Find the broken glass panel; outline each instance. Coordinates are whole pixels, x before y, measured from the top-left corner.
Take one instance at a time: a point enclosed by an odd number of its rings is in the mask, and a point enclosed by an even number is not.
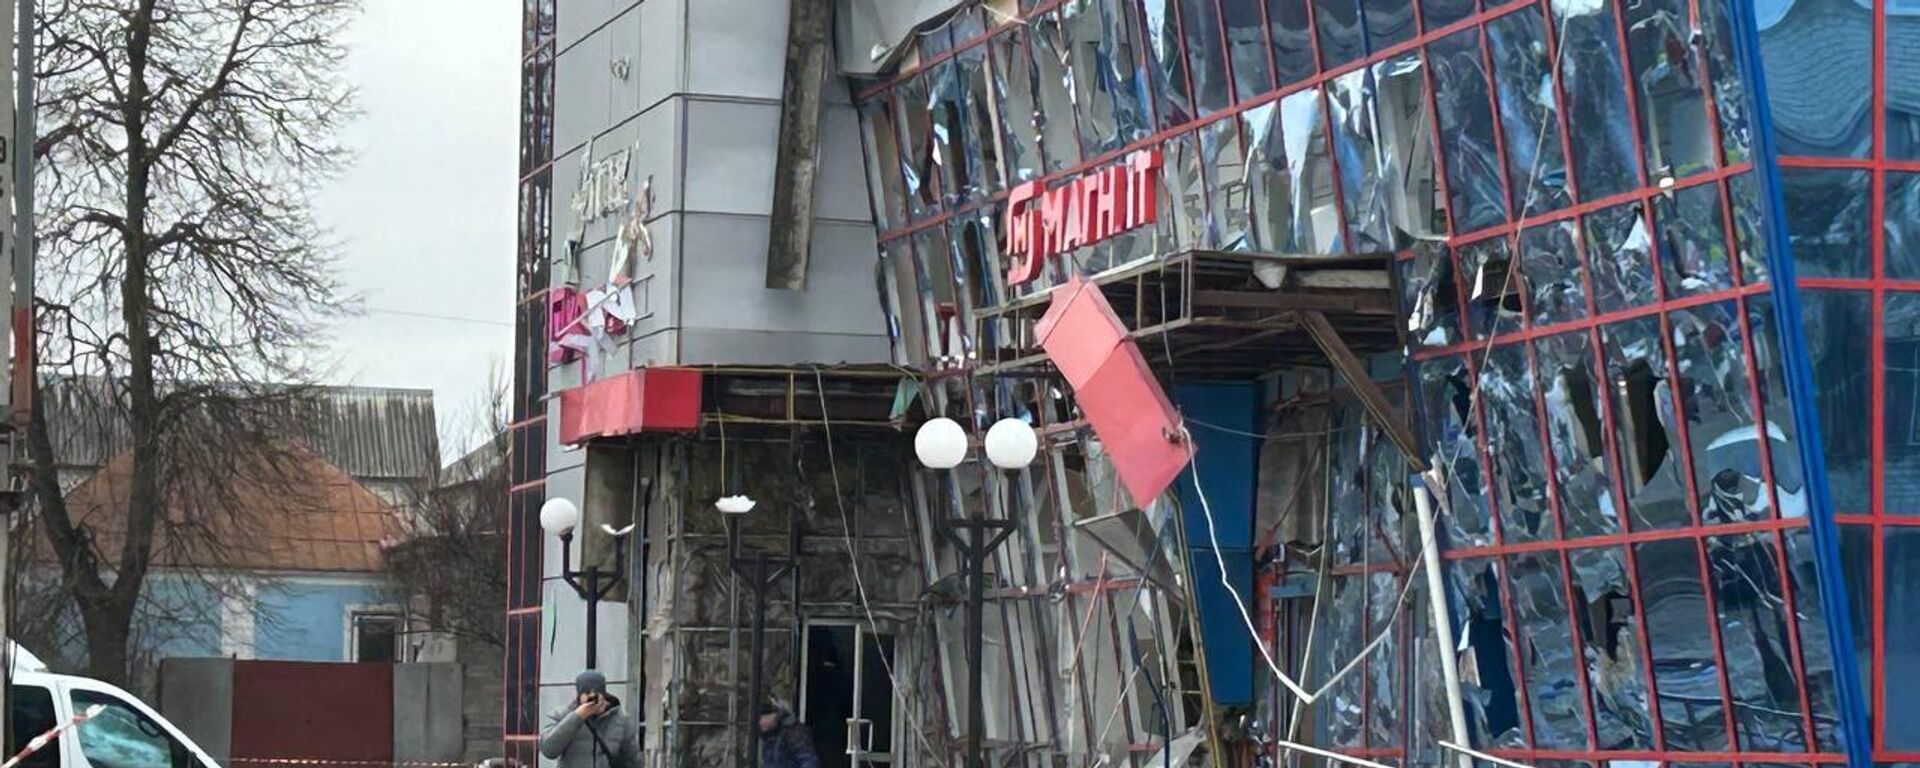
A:
[[[1389,179],[1383,177],[1374,132],[1378,122],[1372,108],[1374,101],[1370,96],[1372,69],[1362,68],[1336,78],[1329,84],[1328,99],[1343,200],[1353,240],[1352,248],[1357,251],[1392,251],[1393,247],[1386,190]]]
[[[1434,147],[1431,117],[1427,105],[1426,77],[1420,56],[1412,53],[1373,65],[1375,92],[1373,100],[1378,122],[1377,162],[1395,234],[1392,248],[1402,250],[1419,240],[1437,240],[1446,230],[1434,167]]]
[[[1561,145],[1558,118],[1558,99],[1547,53],[1547,37],[1542,15],[1531,9],[1508,14],[1488,23],[1489,47],[1496,79],[1511,191],[1511,209],[1529,217],[1565,207],[1571,202],[1564,151]]]
[[[911,219],[918,220],[938,210],[939,194],[933,177],[935,161],[933,115],[929,108],[925,74],[907,80],[894,87],[895,114],[901,117],[902,170]]]
[[[1330,604],[1319,616],[1321,631],[1315,639],[1315,673],[1309,687],[1317,688],[1359,653],[1365,641],[1362,636],[1366,586],[1364,576],[1331,576]],[[1315,702],[1316,726],[1324,729],[1327,741],[1318,742],[1343,747],[1357,747],[1363,744],[1362,724],[1370,704],[1362,695],[1362,673],[1355,671],[1333,685],[1324,698]]]
[[[1907,0],[1882,4],[1886,16],[1880,20],[1884,36],[1884,84],[1886,153],[1888,157],[1903,160],[1920,160],[1920,100],[1915,100],[1915,94],[1920,94],[1920,65],[1914,58],[1916,52],[1920,52],[1920,8]]]
[[[1566,95],[1568,120],[1577,183],[1582,201],[1594,201],[1639,187],[1637,157],[1623,78],[1623,68],[1614,3],[1589,0],[1552,0],[1555,23],[1563,50],[1560,55],[1562,87]]]
[[[1432,463],[1443,470],[1448,488],[1447,514],[1440,517],[1448,526],[1452,546],[1470,547],[1491,545],[1489,510],[1477,444],[1478,420],[1474,413],[1472,387],[1467,369],[1460,358],[1439,358],[1415,363],[1420,389],[1422,424],[1427,444],[1433,447]]]
[[[1180,0],[1180,25],[1183,30],[1195,99],[1200,117],[1231,107],[1234,86],[1228,79],[1227,57],[1223,40],[1222,23],[1215,0]]]
[[[1328,488],[1327,527],[1333,546],[1333,562],[1342,565],[1362,563],[1366,555],[1367,513],[1365,505],[1367,428],[1363,411],[1350,402],[1343,401],[1332,410],[1329,426],[1326,466]]]
[[[1708,75],[1712,84],[1714,104],[1720,123],[1721,138],[1725,166],[1745,162],[1750,154],[1751,137],[1748,116],[1750,105],[1734,56],[1734,45],[1728,3],[1734,0],[1706,0],[1697,4],[1702,20],[1697,26],[1701,33],[1701,46],[1705,51]]]
[[[939,206],[944,208],[959,204],[964,199],[971,180],[966,177],[965,143],[968,133],[965,117],[964,90],[957,72],[957,61],[950,60],[931,67],[927,76],[930,91],[927,106],[932,118],[933,160],[939,175],[938,181],[941,194]]]
[[[1367,54],[1372,55],[1414,38],[1417,25],[1412,0],[1362,0],[1368,43]]]
[[[1667,295],[1671,298],[1695,295],[1731,288],[1733,284],[1718,185],[1709,183],[1678,190],[1672,194],[1654,198],[1656,219],[1660,234],[1661,260]]]
[[[1521,294],[1524,290],[1519,269],[1512,262],[1507,237],[1494,237],[1457,248],[1461,274],[1466,282],[1468,322],[1469,329],[1475,339],[1485,339],[1489,333],[1498,335],[1519,330],[1522,316]]]
[[[1458,639],[1461,687],[1475,744],[1504,748],[1524,747],[1521,714],[1517,693],[1517,663],[1504,612],[1498,561],[1494,558],[1448,561],[1447,572],[1451,602],[1460,610],[1455,624],[1461,628]]]
[[[1601,328],[1614,421],[1615,441],[1619,447],[1630,511],[1635,529],[1682,527],[1692,522],[1682,464],[1673,393],[1658,318],[1647,317],[1620,322]]]
[[[1272,56],[1276,69],[1277,83],[1281,88],[1305,79],[1318,71],[1313,51],[1314,35],[1309,25],[1307,4],[1310,0],[1266,0],[1268,25],[1272,41]]]
[[[1725,751],[1729,748],[1718,658],[1710,626],[1697,543],[1693,538],[1642,543],[1634,546],[1641,595],[1666,748],[1677,751]]]
[[[1251,100],[1272,90],[1274,86],[1271,71],[1262,0],[1220,0],[1234,76],[1236,97],[1239,102]]]
[[[875,211],[876,229],[882,232],[907,225],[906,197],[899,171],[902,167],[898,140],[899,134],[894,119],[892,104],[884,95],[861,105],[860,112],[868,155],[868,172],[871,198]]]
[[[1494,123],[1487,76],[1481,54],[1479,29],[1468,29],[1430,44],[1428,58],[1433,70],[1435,94],[1454,234],[1466,234],[1507,221],[1506,195],[1502,187],[1500,161],[1494,150]]]
[[[964,143],[965,157],[963,189],[969,201],[981,200],[1004,190],[1003,166],[999,152],[1000,143],[995,135],[992,98],[987,72],[987,47],[975,46],[955,55],[954,64],[963,89],[964,107]]]
[[[1189,123],[1196,114],[1190,94],[1186,61],[1183,51],[1176,0],[1143,0],[1145,29],[1154,90],[1158,97],[1159,129],[1164,130]]]
[[[1070,66],[1071,43],[1056,11],[1032,19],[1029,24],[1031,49],[1039,95],[1039,107],[1035,115],[1049,172],[1060,172],[1077,165],[1082,157],[1075,117],[1076,113],[1073,72]]]
[[[1250,203],[1246,175],[1245,157],[1241,145],[1238,119],[1221,119],[1200,129],[1203,160],[1202,169],[1207,175],[1209,222],[1207,240],[1221,250],[1242,251],[1251,249]]]
[[[1318,88],[1311,88],[1286,96],[1280,103],[1281,137],[1284,142],[1289,186],[1293,196],[1291,222],[1294,246],[1298,251],[1313,254],[1335,254],[1345,250],[1340,213],[1336,204],[1334,175],[1327,148],[1325,115]]]
[[[1885,176],[1884,225],[1885,269],[1888,277],[1907,280],[1920,279],[1920,173],[1890,172]]]
[[[1457,285],[1452,260],[1444,247],[1433,245],[1414,247],[1412,258],[1397,262],[1400,272],[1399,284],[1402,294],[1402,311],[1407,320],[1407,331],[1412,344],[1417,347],[1443,347],[1460,341]]]
[[[1358,0],[1313,0],[1315,7],[1314,21],[1318,30],[1320,55],[1324,68],[1331,70],[1363,57],[1365,44],[1364,33],[1360,18]]]
[[[1644,0],[1623,4],[1628,28],[1629,55],[1638,103],[1646,166],[1654,177],[1682,178],[1713,166],[1713,132],[1717,129],[1708,121],[1701,73],[1690,41],[1693,29],[1687,0]]]
[[[1722,644],[1725,652],[1729,689],[1733,701],[1739,749],[1766,752],[1806,751],[1807,747],[1797,675],[1790,650],[1784,600],[1775,540],[1772,533],[1709,537],[1707,545]]]
[[[1871,146],[1871,103],[1873,72],[1873,13],[1860,3],[1841,0],[1784,0],[1768,4],[1767,13],[1755,13],[1762,61],[1778,152],[1782,155],[1867,157]]]
[[[1153,133],[1148,86],[1138,67],[1140,51],[1135,42],[1136,21],[1132,3],[1107,3],[1094,0],[1076,0],[1062,10],[1075,50],[1081,54],[1071,62],[1075,84],[1075,95],[1079,103],[1081,148],[1090,157],[1115,151]]]
[[[974,309],[1000,306],[1007,298],[1002,287],[1004,283],[997,233],[998,227],[997,207],[989,205],[976,212],[957,216],[952,223],[952,236],[969,276],[970,300]],[[982,337],[978,340],[983,349],[1000,349],[1012,346],[1009,321],[1002,319],[988,322],[978,330]]]
[[[1559,556],[1551,552],[1513,556],[1509,562],[1516,636],[1520,645],[1520,657],[1525,660],[1524,676],[1533,720],[1535,748],[1552,750],[1587,748],[1587,719],[1578,679],[1580,660],[1575,658]]]
[[[1209,226],[1206,183],[1201,169],[1203,164],[1199,143],[1192,132],[1167,141],[1163,146],[1166,178],[1174,185],[1175,205],[1182,232],[1180,243],[1190,247],[1211,247],[1218,232]],[[1220,121],[1231,127],[1232,120]]]
[[[1743,282],[1750,285],[1764,282],[1770,277],[1766,260],[1766,242],[1761,230],[1764,216],[1754,175],[1749,172],[1728,179],[1729,201],[1732,209],[1737,245],[1740,255]]]
[[[1570,551],[1575,621],[1579,626],[1585,657],[1584,662],[1593,705],[1598,750],[1643,750],[1652,748],[1652,719],[1640,642],[1643,630],[1632,597],[1624,549],[1616,547]]]
[[[1476,0],[1422,0],[1421,4],[1426,29],[1430,31],[1458,22],[1472,15],[1476,10]]]
[[[1368,575],[1368,617],[1366,638],[1385,636],[1385,641],[1368,657],[1366,666],[1369,707],[1367,722],[1367,746],[1373,748],[1396,748],[1401,746],[1404,727],[1404,698],[1401,686],[1403,678],[1400,633],[1391,630],[1400,591],[1400,579],[1394,572],[1375,572]]]
[[[920,364],[931,358],[928,352],[929,337],[923,297],[915,259],[909,239],[900,239],[884,246],[882,258],[883,280],[887,281],[887,294],[892,310],[890,321],[899,352],[912,364]]]
[[[1594,212],[1585,217],[1586,253],[1591,265],[1597,310],[1604,314],[1647,305],[1657,299],[1652,252],[1653,240],[1644,216],[1641,203],[1630,203]]]
[[[1530,228],[1522,233],[1520,239],[1521,266],[1530,295],[1529,307],[1534,325],[1549,325],[1585,318],[1588,312],[1581,258],[1575,240],[1577,234],[1574,222],[1567,220]]]
[[[1036,78],[1026,36],[1026,27],[1020,26],[996,35],[990,45],[993,57],[994,83],[999,100],[999,116],[1005,136],[1005,163],[1011,183],[1017,184],[1037,178],[1044,173],[1041,148],[1038,107],[1035,101]]]
[[[1814,725],[1817,751],[1840,752],[1838,695],[1836,688],[1835,655],[1828,631],[1826,608],[1821,594],[1809,530],[1804,527],[1784,531],[1787,559],[1794,604],[1791,614],[1798,630],[1810,711]],[[1871,667],[1870,637],[1862,632],[1854,638],[1860,644],[1856,661],[1864,667]]]
[[[1754,355],[1754,369],[1761,382],[1761,410],[1768,422],[1770,458],[1781,518],[1805,517],[1808,502],[1802,479],[1800,448],[1795,439],[1796,427],[1786,392],[1771,297],[1761,293],[1746,300]]]
[[[1883,433],[1884,457],[1882,466],[1885,473],[1883,511],[1890,515],[1920,515],[1920,293],[1887,293],[1884,299],[1884,418]]]
[[[1241,117],[1248,148],[1246,165],[1252,233],[1256,249],[1278,253],[1298,252],[1293,236],[1291,221],[1293,207],[1286,142],[1280,121],[1280,106],[1274,102],[1247,110]]]
[[[1908,724],[1920,721],[1920,615],[1903,607],[1920,604],[1920,529],[1888,527],[1884,530],[1883,586],[1885,593],[1880,597],[1884,606],[1901,606],[1903,609],[1883,610],[1885,654],[1882,666],[1885,701],[1882,711],[1888,723]],[[1920,731],[1909,727],[1886,728],[1886,747],[1890,749],[1913,750],[1920,749]]]
[[[1706,524],[1753,521],[1768,517],[1772,503],[1767,492],[1761,440],[1774,440],[1777,430],[1758,430],[1751,405],[1742,329],[1737,305],[1729,301],[1673,311],[1669,316],[1684,408],[1689,426],[1695,486],[1700,496],[1701,518]],[[1766,449],[1786,449],[1785,444],[1769,442]]]
[[[1494,463],[1494,476],[1505,542],[1512,543],[1556,538],[1556,526],[1548,501],[1548,487],[1533,399],[1534,386],[1523,343],[1493,347],[1481,372],[1479,393],[1485,406],[1490,452]]]
[[[1831,169],[1783,168],[1781,174],[1786,215],[1796,273],[1799,278],[1817,277],[1864,278],[1870,274],[1870,248],[1868,224],[1870,208],[1870,172]]]
[[[1845,585],[1848,604],[1844,607],[1854,640],[1853,654],[1859,674],[1858,683],[1863,691],[1871,691],[1881,661],[1871,647],[1875,630],[1872,606],[1876,596],[1874,585],[1880,565],[1873,553],[1876,539],[1875,529],[1861,525],[1841,525],[1840,548],[1842,579]],[[1866,696],[1865,708],[1870,719],[1884,709],[1876,697]]]
[[[1549,433],[1550,446],[1554,456],[1558,495],[1568,538],[1618,533],[1619,521],[1605,448],[1605,415],[1601,401],[1603,381],[1595,375],[1592,343],[1587,331],[1542,338],[1535,343]]]
[[[959,303],[962,289],[945,228],[931,227],[913,236],[914,252],[924,319],[931,348],[938,356],[953,359],[966,359],[972,350],[971,330],[967,326],[966,315]]]
[[[1409,561],[1408,552],[1420,544],[1417,522],[1411,514],[1412,502],[1406,491],[1405,458],[1376,425],[1368,424],[1368,488],[1367,505],[1370,529],[1367,539],[1367,563],[1390,563],[1399,568],[1405,568]],[[1395,384],[1387,392],[1387,396],[1397,407],[1402,401],[1402,385]]]
[[[1860,292],[1801,290],[1801,320],[1809,354],[1830,493],[1837,514],[1869,513],[1870,451],[1871,424],[1870,369],[1871,314],[1869,293]]]

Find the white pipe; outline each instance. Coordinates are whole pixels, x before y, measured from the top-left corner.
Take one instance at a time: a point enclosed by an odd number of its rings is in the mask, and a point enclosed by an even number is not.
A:
[[[1439,745],[1444,748],[1458,753],[1464,758],[1477,758],[1507,768],[1536,768],[1533,766],[1501,758],[1448,741],[1440,741]]]
[[[1383,764],[1305,745],[1283,740],[1276,740],[1276,745],[1282,749],[1293,750],[1335,761],[1365,768],[1393,768]]]
[[[1444,682],[1453,743],[1462,744],[1470,742],[1456,659],[1456,645],[1451,622],[1435,532],[1432,498],[1429,487],[1445,488],[1439,481],[1439,469],[1433,469],[1427,476],[1415,475],[1413,486],[1422,550],[1430,616]],[[1472,758],[1464,753],[1458,753],[1459,768],[1473,768]]]

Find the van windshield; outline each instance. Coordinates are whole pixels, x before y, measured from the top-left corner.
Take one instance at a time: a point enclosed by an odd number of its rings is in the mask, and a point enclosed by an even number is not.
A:
[[[77,729],[77,739],[81,753],[92,768],[153,768],[158,765],[173,768],[198,768],[190,751],[157,722],[121,698],[99,691],[76,690],[71,693],[74,713],[83,713],[96,706],[102,709]]]

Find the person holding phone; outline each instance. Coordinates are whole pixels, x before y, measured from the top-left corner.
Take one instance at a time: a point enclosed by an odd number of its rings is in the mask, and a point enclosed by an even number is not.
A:
[[[638,733],[633,722],[622,710],[619,699],[608,693],[605,675],[589,669],[576,677],[576,698],[572,706],[551,716],[540,741],[541,753],[547,758],[557,760],[561,768],[633,768],[637,767]]]

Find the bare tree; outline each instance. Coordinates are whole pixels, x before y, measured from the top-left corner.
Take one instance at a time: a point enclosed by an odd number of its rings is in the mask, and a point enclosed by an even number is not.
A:
[[[442,471],[438,483],[412,503],[412,515],[404,538],[387,549],[392,585],[399,603],[412,607],[414,623],[459,641],[477,641],[503,650],[505,638],[506,571],[504,525],[507,518],[509,478],[506,466],[511,435],[506,423],[508,387],[497,375],[484,400],[470,421],[480,445]]]
[[[287,421],[299,413],[300,388],[286,383],[309,381],[319,329],[344,303],[333,275],[333,250],[310,213],[309,190],[336,172],[347,158],[334,133],[351,114],[351,93],[340,78],[340,33],[355,7],[351,0],[50,0],[38,36],[41,128],[34,149],[40,163],[38,350],[41,375],[99,383],[90,389],[98,424],[49,424],[44,380],[38,382],[28,437],[32,457],[34,513],[82,628],[91,675],[121,681],[129,674],[132,630],[155,559],[201,574],[217,574],[235,534],[254,529],[234,477],[254,476],[256,485],[281,483],[288,468]],[[68,508],[60,482],[55,435],[70,439],[83,430],[125,444],[125,515],[89,516]]]

